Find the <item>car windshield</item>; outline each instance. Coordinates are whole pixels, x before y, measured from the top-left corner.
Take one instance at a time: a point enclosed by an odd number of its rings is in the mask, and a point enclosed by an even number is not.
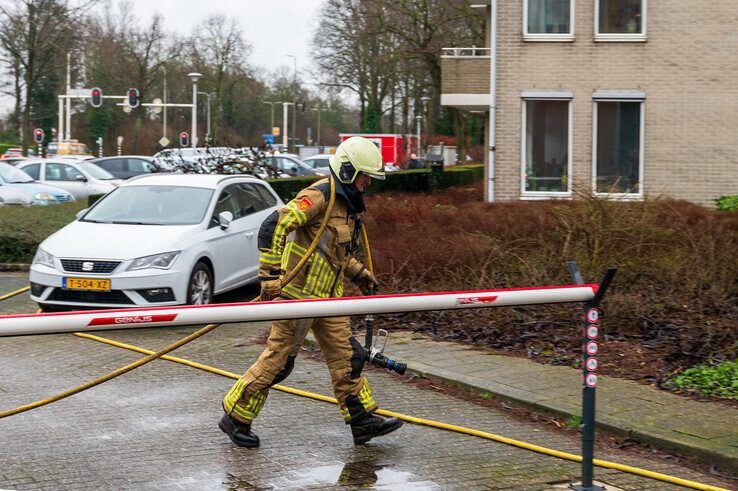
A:
[[[2,163],[0,166],[0,179],[6,183],[29,183],[35,181],[29,175],[22,171],[8,164]]]
[[[107,180],[116,179],[113,175],[108,172],[95,164],[88,162],[81,162],[76,164],[94,178],[100,180]]]
[[[213,190],[203,188],[176,186],[154,186],[138,185],[119,187],[106,196],[83,217],[82,221],[91,222],[149,225],[193,225],[202,222],[209,205]]]

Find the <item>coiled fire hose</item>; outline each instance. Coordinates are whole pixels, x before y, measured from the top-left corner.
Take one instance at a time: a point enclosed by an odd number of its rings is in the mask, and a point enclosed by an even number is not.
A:
[[[208,324],[199,330],[176,342],[169,345],[162,349],[132,363],[115,370],[105,375],[68,390],[45,399],[14,408],[0,413],[0,419],[50,404],[101,384],[157,359],[178,348],[208,333],[222,324]],[[285,285],[292,281],[297,274],[304,266],[310,256],[314,253],[327,226],[335,201],[335,184],[333,176],[330,176],[330,196],[328,206],[321,221],[318,232],[303,257],[294,268],[285,275],[282,284]],[[259,301],[260,295],[250,301]]]

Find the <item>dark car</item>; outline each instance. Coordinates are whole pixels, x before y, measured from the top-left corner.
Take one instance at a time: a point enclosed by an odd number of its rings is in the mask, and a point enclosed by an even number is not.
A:
[[[117,156],[96,158],[89,161],[101,167],[116,177],[121,179],[125,179],[144,174],[155,173],[164,171],[160,166],[155,163],[152,157],[145,156],[126,155],[122,156]]]

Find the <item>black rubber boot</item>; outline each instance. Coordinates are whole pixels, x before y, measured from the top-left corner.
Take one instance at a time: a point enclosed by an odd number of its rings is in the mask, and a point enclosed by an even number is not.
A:
[[[360,416],[350,423],[355,445],[361,445],[376,437],[388,434],[402,427],[403,421],[396,418],[386,418],[370,413],[365,413]]]
[[[228,435],[231,440],[238,446],[250,448],[254,448],[259,446],[259,437],[250,431],[252,425],[242,423],[232,418],[228,414],[224,414],[218,425],[221,430]]]

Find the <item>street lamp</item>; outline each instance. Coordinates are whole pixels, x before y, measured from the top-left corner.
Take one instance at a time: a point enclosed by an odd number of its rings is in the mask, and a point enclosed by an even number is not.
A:
[[[163,110],[163,137],[166,137],[167,133],[167,105],[166,107],[167,101],[167,74],[165,66],[162,64],[160,68],[164,71],[163,88],[163,105],[164,103]]]
[[[212,93],[198,92],[198,94],[205,95],[207,98],[207,127],[206,140],[206,144],[210,144],[211,132],[211,95],[215,95]]]
[[[274,125],[274,106],[275,102],[265,101],[262,102],[265,104],[269,104],[271,108],[271,121],[270,132],[273,131]]]
[[[280,102],[283,106],[283,146],[286,152],[289,150],[288,141],[288,106],[295,104],[291,102]]]
[[[193,84],[192,121],[191,138],[192,149],[196,148],[198,139],[197,136],[197,82],[202,78],[202,74],[196,72],[192,72],[188,74],[188,76]]]
[[[313,111],[317,111],[318,113],[318,118],[317,135],[316,142],[317,146],[320,146],[321,130],[321,119],[322,111],[327,110],[324,108],[312,108]]]

